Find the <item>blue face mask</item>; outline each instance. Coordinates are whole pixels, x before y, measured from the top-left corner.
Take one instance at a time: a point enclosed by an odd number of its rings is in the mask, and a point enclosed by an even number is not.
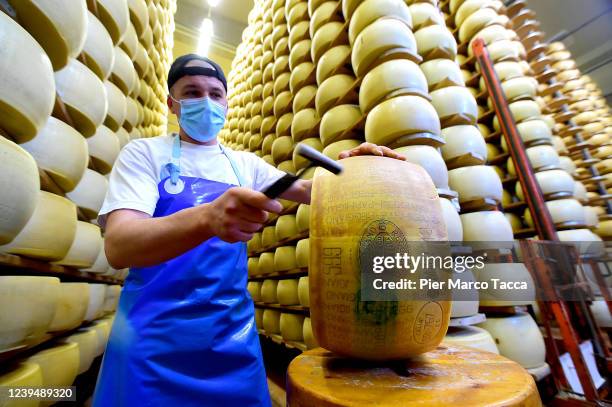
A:
[[[213,140],[224,126],[225,122],[225,107],[213,101],[207,97],[195,99],[188,99],[177,101],[181,105],[179,124],[189,137],[200,142],[207,142]]]

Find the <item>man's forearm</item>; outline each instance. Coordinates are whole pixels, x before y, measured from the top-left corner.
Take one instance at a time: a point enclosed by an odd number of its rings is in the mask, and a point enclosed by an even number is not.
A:
[[[300,179],[293,184],[289,189],[280,196],[283,199],[289,200],[301,203],[310,204],[311,191],[312,187],[312,181]]]
[[[193,207],[177,212],[169,216],[153,218],[146,217],[140,218],[122,217],[123,213],[111,213],[111,216],[116,217],[109,225],[106,232],[106,254],[111,265],[116,268],[152,266],[169,260],[178,256],[195,247],[214,235],[207,226],[206,217],[202,215],[202,208]]]

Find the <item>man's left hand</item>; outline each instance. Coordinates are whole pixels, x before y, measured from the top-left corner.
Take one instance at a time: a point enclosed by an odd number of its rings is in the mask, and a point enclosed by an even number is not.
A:
[[[366,142],[353,149],[344,151],[340,153],[338,158],[342,159],[350,157],[367,155],[382,156],[396,159],[404,161],[407,160],[405,156],[387,147],[383,146],[379,146],[375,144]]]

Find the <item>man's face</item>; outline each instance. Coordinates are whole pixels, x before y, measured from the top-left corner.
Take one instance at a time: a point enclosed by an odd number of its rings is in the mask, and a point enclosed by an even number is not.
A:
[[[179,101],[186,99],[194,99],[208,97],[212,100],[224,106],[227,106],[227,97],[226,92],[221,81],[216,78],[200,75],[195,76],[184,76],[177,81],[170,90],[172,98],[168,97],[168,105],[171,111],[180,118],[180,104],[172,100],[173,98]],[[186,64],[186,67],[192,67],[196,66],[214,69],[213,66],[204,61],[198,60],[192,60]]]

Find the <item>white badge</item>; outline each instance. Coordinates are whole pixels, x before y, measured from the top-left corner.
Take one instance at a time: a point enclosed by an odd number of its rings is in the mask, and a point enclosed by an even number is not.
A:
[[[185,184],[183,180],[179,178],[177,183],[175,184],[171,183],[171,178],[169,178],[165,181],[164,186],[164,188],[166,192],[173,195],[181,193],[184,189],[185,188]]]

